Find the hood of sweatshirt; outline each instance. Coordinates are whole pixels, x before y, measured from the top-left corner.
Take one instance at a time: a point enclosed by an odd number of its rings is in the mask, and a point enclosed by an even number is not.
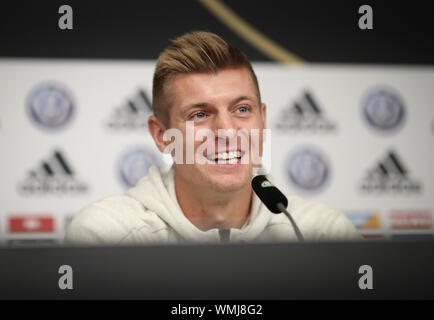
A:
[[[198,242],[215,242],[221,240],[221,232],[216,228],[205,231],[200,230],[185,216],[177,200],[175,189],[174,172],[173,166],[169,171],[162,171],[156,166],[151,166],[148,175],[140,180],[134,187],[126,191],[126,195],[135,199],[141,203],[145,209],[151,211],[157,215],[172,229],[182,238],[187,241]],[[230,241],[251,241],[258,237],[264,230],[269,222],[273,214],[264,206],[254,192],[252,196],[251,210],[248,218],[245,223],[240,229],[232,228],[229,232]]]

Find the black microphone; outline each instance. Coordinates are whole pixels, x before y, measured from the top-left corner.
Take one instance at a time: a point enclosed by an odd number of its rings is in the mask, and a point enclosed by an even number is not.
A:
[[[291,223],[293,227],[299,241],[304,241],[303,237],[295,222],[290,214],[286,209],[288,204],[288,201],[284,194],[276,187],[263,175],[256,175],[252,180],[251,184],[253,189],[256,194],[268,209],[272,212],[276,214],[283,212],[287,216]]]

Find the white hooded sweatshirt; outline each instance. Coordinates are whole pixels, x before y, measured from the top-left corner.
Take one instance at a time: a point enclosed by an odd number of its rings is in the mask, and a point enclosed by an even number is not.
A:
[[[175,191],[174,174],[173,168],[167,172],[162,172],[157,166],[152,166],[149,170],[149,174],[141,179],[134,188],[127,190],[125,194],[107,197],[84,208],[77,214],[67,229],[65,240],[67,244],[110,245],[200,243],[210,243],[229,242],[233,243],[250,242],[274,242],[297,241],[297,237],[289,220],[284,214],[274,214],[270,212],[254,193],[250,213],[244,225],[239,229],[222,230],[214,229],[202,231],[195,226],[184,214],[178,203]],[[307,201],[295,195],[288,195],[288,209],[306,240],[320,241],[325,240],[360,240],[360,235],[350,221],[341,213],[316,202]]]

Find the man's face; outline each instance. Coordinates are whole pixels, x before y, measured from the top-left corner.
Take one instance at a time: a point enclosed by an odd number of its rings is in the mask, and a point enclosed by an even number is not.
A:
[[[217,73],[198,73],[178,75],[171,80],[167,92],[171,107],[170,112],[170,128],[178,129],[183,133],[184,145],[184,162],[186,158],[186,144],[190,143],[194,146],[195,156],[193,164],[175,164],[176,173],[185,181],[191,181],[191,185],[198,185],[221,191],[237,191],[249,185],[254,165],[252,161],[252,148],[260,148],[255,154],[262,153],[262,131],[265,127],[265,105],[260,103],[253,80],[247,68],[232,68],[222,70]],[[205,140],[191,141],[191,136],[186,135],[186,125],[189,120],[194,124],[194,136],[200,129],[207,129],[216,137],[206,143],[212,143],[215,148],[215,153],[208,150],[197,152],[199,147]],[[231,129],[233,140],[219,134],[219,129]],[[252,129],[259,129],[259,139],[252,139]],[[218,160],[224,157],[230,157],[233,159],[223,164]],[[253,147],[251,140],[256,140]],[[198,158],[202,158],[202,163],[199,163]],[[239,158],[240,155],[248,158]]]

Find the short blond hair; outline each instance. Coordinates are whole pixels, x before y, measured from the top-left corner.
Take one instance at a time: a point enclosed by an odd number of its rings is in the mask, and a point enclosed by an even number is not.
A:
[[[170,106],[164,96],[165,85],[173,77],[180,74],[195,73],[215,73],[221,70],[228,68],[246,67],[249,71],[257,91],[258,100],[261,102],[258,81],[252,67],[246,56],[240,49],[233,47],[227,43],[219,36],[209,32],[198,31],[187,33],[171,41],[171,44],[160,54],[156,64],[153,80],[153,109],[154,115],[167,125],[169,124],[169,116]]]

